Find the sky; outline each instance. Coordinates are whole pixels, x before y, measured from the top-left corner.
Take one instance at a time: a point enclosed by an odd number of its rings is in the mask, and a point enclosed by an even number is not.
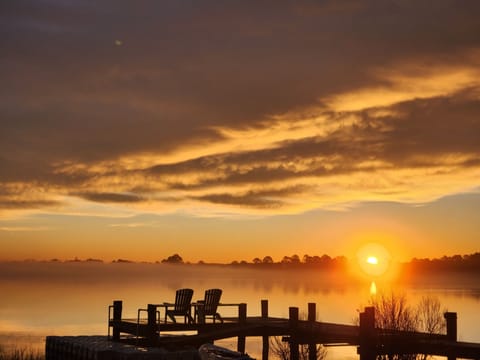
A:
[[[302,254],[352,257],[367,243],[381,244],[395,260],[473,253],[480,250],[480,2],[475,0],[401,1],[348,0],[330,1],[238,1],[14,0],[0,3],[0,197],[0,260],[92,258],[156,261],[178,252],[187,261],[231,262],[269,255],[277,262],[285,255]]]

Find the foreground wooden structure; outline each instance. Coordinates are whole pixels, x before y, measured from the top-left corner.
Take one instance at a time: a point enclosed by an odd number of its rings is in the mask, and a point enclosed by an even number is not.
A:
[[[138,345],[160,347],[170,349],[187,345],[197,347],[204,343],[227,338],[237,337],[237,351],[245,352],[245,342],[247,337],[263,337],[262,359],[268,359],[270,336],[282,336],[290,345],[290,360],[299,360],[299,345],[308,345],[310,360],[316,360],[316,344],[356,346],[361,360],[375,359],[378,355],[405,354],[423,354],[444,356],[451,360],[457,358],[480,359],[480,343],[457,342],[457,320],[456,313],[449,312],[445,313],[447,334],[431,334],[415,332],[395,331],[375,328],[375,317],[374,308],[368,306],[360,315],[359,326],[320,322],[316,321],[316,303],[308,303],[308,320],[300,320],[298,307],[289,307],[289,319],[268,316],[268,300],[261,300],[261,316],[247,317],[247,304],[229,304],[238,306],[238,317],[224,318],[223,323],[164,323],[158,321],[158,314],[154,305],[147,306],[147,319],[140,321],[136,319],[122,319],[122,301],[116,301],[109,307],[108,334],[112,331],[111,340],[119,342],[132,342]]]

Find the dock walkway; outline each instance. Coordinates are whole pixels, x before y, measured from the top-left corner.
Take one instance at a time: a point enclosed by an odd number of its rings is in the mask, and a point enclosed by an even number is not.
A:
[[[237,351],[244,352],[246,337],[263,337],[263,359],[268,358],[269,336],[281,336],[290,343],[291,360],[299,360],[299,345],[309,345],[310,351],[315,351],[316,344],[356,346],[361,360],[374,359],[377,355],[394,354],[424,354],[446,356],[450,360],[455,358],[480,359],[480,343],[457,342],[457,322],[456,313],[445,313],[447,334],[430,334],[415,332],[393,331],[375,328],[375,316],[373,307],[367,307],[360,315],[360,322],[359,326],[321,322],[316,321],[316,304],[312,303],[308,304],[308,320],[299,320],[297,307],[289,307],[289,319],[268,316],[268,300],[261,300],[261,316],[253,316],[247,317],[246,304],[238,304],[238,316],[233,318],[224,318],[224,322],[208,323],[170,323],[158,322],[155,306],[149,306],[148,318],[141,321],[137,319],[122,319],[122,301],[115,301],[111,307],[112,315],[109,310],[108,327],[112,329],[112,340],[117,341],[133,341],[137,344],[170,348],[188,345],[197,347],[204,343],[227,338],[237,337]],[[127,339],[120,334],[128,334]],[[311,359],[316,359],[313,354]]]

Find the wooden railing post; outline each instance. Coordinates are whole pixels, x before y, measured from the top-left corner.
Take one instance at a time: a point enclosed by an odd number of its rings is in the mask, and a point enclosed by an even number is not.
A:
[[[120,330],[119,326],[122,318],[122,310],[123,302],[120,300],[115,300],[113,303],[113,328],[112,337],[114,341],[119,341],[120,339]]]
[[[444,317],[446,320],[446,336],[448,340],[453,341],[457,341],[457,313],[455,312],[446,312],[444,313]],[[452,354],[448,356],[448,360],[454,360],[456,359],[455,355]]]
[[[290,338],[290,360],[299,360],[299,348],[298,344],[297,335],[299,321],[299,311],[298,307],[289,307],[289,316]]]
[[[308,320],[312,329],[316,320],[316,303],[308,303]],[[309,360],[316,360],[317,358],[317,349],[316,344],[315,342],[311,342],[310,344],[309,342],[308,348]]]
[[[316,320],[316,303],[308,303],[308,321],[311,322],[315,322]]]
[[[375,311],[374,307],[365,307],[364,312],[359,315],[360,324],[359,328],[360,334],[360,345],[358,349],[358,352],[360,356],[360,360],[375,360],[376,356],[375,349]]]
[[[156,316],[157,308],[156,306],[152,304],[148,304],[147,307],[147,325],[148,331],[147,329],[148,334],[147,337],[149,341],[152,345],[156,342],[157,338],[157,325]]]
[[[240,303],[238,307],[238,313],[239,323],[243,324],[244,323],[246,322],[247,316],[247,304],[245,303]]]
[[[266,334],[262,336],[262,360],[268,360],[269,354],[269,338],[268,334]],[[268,319],[268,300],[264,299],[262,300],[261,301],[261,315],[262,319]]]
[[[247,319],[247,304],[245,303],[241,303],[238,307],[238,315],[239,323],[241,324],[245,324]],[[246,339],[245,335],[239,335],[237,339],[237,351],[243,353],[245,352],[246,340]]]
[[[264,299],[262,300],[261,301],[261,317],[264,319],[268,318],[268,300]]]
[[[457,313],[455,312],[446,312],[444,313],[444,317],[446,320],[446,328],[447,336],[448,340],[455,341],[457,341]]]

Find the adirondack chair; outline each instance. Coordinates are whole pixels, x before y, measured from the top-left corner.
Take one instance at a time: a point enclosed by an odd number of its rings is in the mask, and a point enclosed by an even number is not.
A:
[[[219,304],[222,293],[222,289],[207,289],[205,293],[204,299],[196,302],[195,305],[195,316],[196,320],[200,323],[205,323],[207,317],[211,317],[215,324],[216,319],[220,320],[221,323],[223,323],[223,319],[217,311],[217,308]]]
[[[184,288],[176,291],[175,303],[164,303],[163,305],[165,308],[165,323],[167,322],[167,318],[170,318],[176,324],[176,316],[184,316],[184,323],[191,323],[194,321],[191,315],[191,301],[193,294],[193,289]]]

